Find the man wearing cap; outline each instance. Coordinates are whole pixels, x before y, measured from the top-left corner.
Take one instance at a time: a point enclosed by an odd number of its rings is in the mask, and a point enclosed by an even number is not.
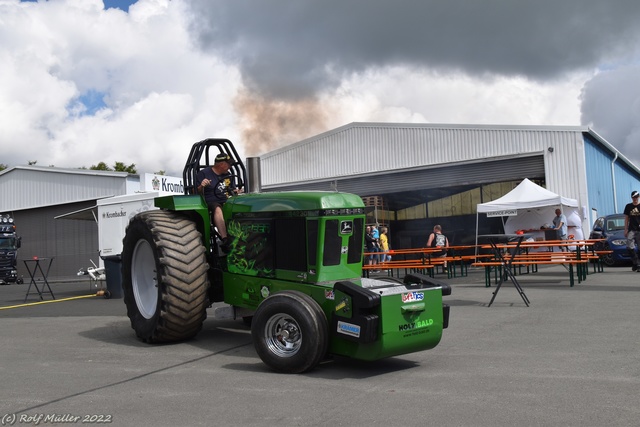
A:
[[[640,208],[639,195],[638,191],[634,191],[631,193],[632,203],[627,204],[624,209],[625,221],[625,236],[627,239],[627,248],[631,256],[633,264],[632,270],[635,271],[640,272],[639,262],[637,253],[635,249],[636,243],[640,248]]]
[[[557,208],[555,211],[556,217],[554,217],[553,222],[554,229],[557,234],[557,240],[563,241],[567,239],[568,229],[566,216],[563,214],[561,209]],[[562,251],[568,251],[568,249],[561,246],[560,249]]]
[[[235,162],[231,156],[225,153],[221,153],[216,156],[213,167],[205,168],[199,171],[196,177],[197,191],[204,196],[206,202],[213,217],[213,222],[222,240],[222,249],[227,251],[229,242],[227,231],[222,212],[222,206],[230,196],[228,189],[233,193],[238,194],[241,190],[237,189],[235,181],[229,171],[231,167]]]

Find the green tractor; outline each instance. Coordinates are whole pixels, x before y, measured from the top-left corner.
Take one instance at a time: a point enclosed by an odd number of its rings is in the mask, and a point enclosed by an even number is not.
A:
[[[151,343],[184,341],[193,337],[201,330],[208,308],[217,303],[212,310],[215,318],[239,318],[251,325],[251,334],[257,354],[267,366],[278,372],[299,373],[310,370],[330,354],[368,361],[429,349],[437,346],[448,323],[450,306],[443,304],[443,296],[451,293],[450,287],[423,274],[406,275],[403,281],[387,278],[383,280],[362,277],[365,218],[364,204],[359,196],[340,192],[285,192],[249,193],[230,197],[222,209],[231,240],[227,251],[222,251],[204,198],[195,192],[197,171],[209,166],[218,153],[227,153],[238,161],[230,170],[238,187],[243,187],[247,173],[232,143],[225,139],[207,139],[193,145],[183,173],[186,195],[155,198],[155,206],[161,209],[140,213],[130,221],[123,241],[122,266],[124,299],[132,327],[141,340]]]

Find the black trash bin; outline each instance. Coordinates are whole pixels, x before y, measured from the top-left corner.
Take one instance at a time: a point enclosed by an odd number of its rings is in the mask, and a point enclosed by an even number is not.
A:
[[[101,257],[104,261],[106,280],[107,290],[110,294],[109,298],[123,298],[121,264],[121,255],[114,255],[112,256],[107,256]]]
[[[545,239],[546,240],[558,240],[558,234],[557,230],[551,229],[544,229]]]

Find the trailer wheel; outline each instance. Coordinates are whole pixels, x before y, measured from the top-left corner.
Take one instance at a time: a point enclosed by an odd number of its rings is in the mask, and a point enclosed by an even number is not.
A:
[[[328,323],[324,313],[316,301],[307,295],[297,291],[285,291],[274,294],[263,301],[259,306],[253,317],[251,332],[255,348],[259,356],[266,365],[275,371],[287,373],[302,373],[315,367],[326,354],[328,346]]]
[[[209,303],[207,296],[209,282],[207,273],[208,269],[202,237],[193,221],[174,211],[152,210],[138,214],[130,222],[124,239],[122,256],[123,268],[122,286],[128,316],[137,336],[145,342],[168,342],[185,340],[194,336],[199,332],[206,317],[206,309]]]

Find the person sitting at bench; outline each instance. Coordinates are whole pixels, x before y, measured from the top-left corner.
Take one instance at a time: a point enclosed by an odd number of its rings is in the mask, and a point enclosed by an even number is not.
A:
[[[442,227],[439,225],[435,225],[432,233],[431,233],[427,242],[427,247],[432,247],[441,249],[441,250],[431,254],[432,256],[437,257],[446,257],[447,255],[449,244],[447,237],[442,233]],[[447,273],[447,261],[445,260],[443,264],[443,271]]]
[[[225,153],[221,153],[216,156],[213,166],[205,168],[199,171],[196,177],[197,190],[199,194],[203,195],[211,213],[213,218],[213,223],[216,228],[222,242],[220,247],[224,252],[228,252],[230,242],[227,231],[222,212],[222,207],[229,197],[242,192],[242,188],[238,189],[231,173],[229,172],[235,161],[231,156]]]

